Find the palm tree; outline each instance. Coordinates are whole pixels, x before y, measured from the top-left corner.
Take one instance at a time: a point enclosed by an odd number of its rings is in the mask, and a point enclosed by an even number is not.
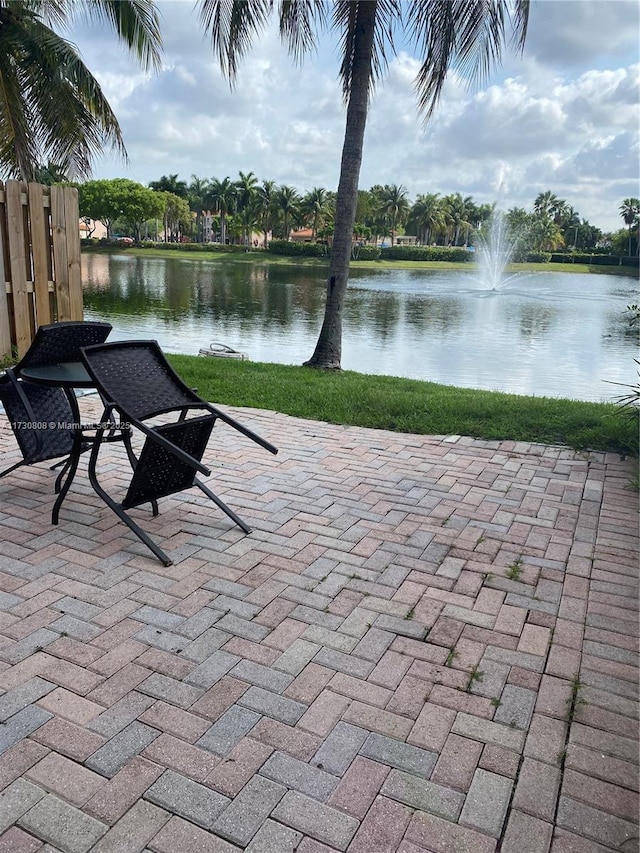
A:
[[[292,224],[299,212],[299,208],[301,199],[294,187],[283,185],[278,188],[275,194],[275,207],[282,215],[283,229],[282,227],[283,239],[289,240]]]
[[[410,212],[408,222],[415,231],[420,243],[429,245],[443,227],[443,213],[441,201],[438,193],[432,193],[418,196]]]
[[[226,223],[228,214],[233,212],[235,207],[236,193],[236,187],[229,177],[225,177],[222,181],[214,178],[210,183],[208,197],[212,210],[216,211],[219,215],[220,219],[220,243],[226,244]]]
[[[432,241],[432,234],[440,227],[441,221],[441,211],[439,193],[430,193],[428,194],[419,194],[410,211],[407,223],[407,227],[413,232],[415,232],[419,243],[429,245]]]
[[[329,195],[326,189],[319,187],[315,187],[303,197],[301,204],[301,210],[310,224],[312,231],[312,237],[315,242],[318,230],[323,226],[326,219],[330,212],[330,204]]]
[[[534,212],[544,217],[553,221],[557,224],[560,224],[567,211],[568,203],[550,191],[546,191],[539,194],[534,201]]]
[[[640,233],[640,199],[636,198],[628,198],[623,200],[619,208],[620,214],[629,230],[628,253],[630,257],[632,253],[632,230],[634,226],[638,227]],[[640,250],[640,239],[639,241],[639,252]]]
[[[445,220],[448,227],[448,242],[452,245],[457,246],[460,240],[461,234],[464,233],[466,242],[471,227],[470,216],[470,206],[473,200],[469,197],[463,198],[460,193],[454,193],[443,198],[443,205]]]
[[[389,224],[391,240],[392,247],[397,226],[406,222],[411,206],[407,196],[407,190],[401,185],[393,185],[385,185],[379,201],[379,208],[380,212],[387,220]]]
[[[157,181],[153,181],[148,184],[149,188],[156,191],[162,191],[171,193],[181,198],[188,198],[188,187],[186,182],[179,180],[177,174],[172,174],[168,176],[164,175]]]
[[[255,207],[255,200],[258,181],[253,171],[246,173],[239,171],[239,179],[236,183],[236,209],[239,214],[242,225],[242,243],[247,246],[249,239],[249,234],[255,219],[256,212]]]
[[[274,206],[274,202],[276,191],[276,185],[274,181],[270,180],[264,180],[261,186],[256,189],[256,211],[259,224],[263,232],[263,244],[265,249],[267,248],[269,232],[273,230]]]
[[[207,179],[202,179],[192,174],[190,183],[187,189],[188,194],[187,196],[190,208],[196,215],[196,239],[204,241],[204,231],[203,214],[205,213],[206,201],[209,191],[209,183]]]
[[[90,176],[92,159],[110,147],[126,158],[126,152],[119,124],[98,83],[82,61],[76,47],[57,34],[52,26],[65,27],[78,15],[87,15],[99,24],[108,23],[144,68],[159,68],[161,41],[157,12],[151,0],[98,0],[88,3],[78,3],[72,0],[0,0],[0,170],[9,176],[33,182],[40,164],[50,160],[68,181]]]
[[[531,230],[531,237],[534,249],[543,252],[554,251],[561,248],[565,245],[561,229],[552,219],[547,218],[543,215],[539,215],[535,217]]]
[[[529,0],[432,0],[425,2],[402,3],[389,0],[333,0],[331,26],[338,34],[342,58],[339,72],[346,106],[346,123],[337,195],[334,231],[328,275],[324,320],[314,352],[307,365],[339,369],[341,363],[343,306],[347,286],[367,112],[372,87],[385,70],[387,53],[393,50],[393,33],[404,31],[417,46],[424,60],[416,79],[419,107],[427,119],[431,116],[439,100],[449,69],[455,67],[472,80],[482,78],[500,57],[508,27],[512,28],[516,45],[523,48],[527,25]],[[272,0],[199,0],[201,20],[206,32],[210,33],[214,50],[224,71],[233,83],[237,75],[238,65],[257,35],[264,29],[275,4]],[[295,59],[316,46],[315,29],[326,24],[328,4],[297,0],[279,0],[280,33]]]
[[[565,244],[567,246],[571,245],[574,250],[576,249],[578,240],[578,234],[580,226],[580,217],[577,210],[567,203],[559,212],[561,213],[561,218],[558,224],[562,231]]]

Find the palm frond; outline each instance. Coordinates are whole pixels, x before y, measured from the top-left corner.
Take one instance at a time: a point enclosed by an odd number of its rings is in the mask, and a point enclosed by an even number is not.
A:
[[[125,154],[121,133],[117,120],[98,84],[72,46],[48,27],[37,17],[22,14],[18,19],[13,19],[0,29],[1,54],[0,85],[3,96],[0,121],[6,128],[11,125],[12,133],[3,134],[2,165],[8,172],[29,180],[33,178],[37,164],[48,159],[56,163],[69,179],[89,176],[92,158],[102,153],[105,146],[114,146],[121,155]]]
[[[249,50],[256,35],[264,29],[272,9],[272,0],[200,0],[200,21],[205,31],[210,34],[212,44],[223,72],[233,85],[237,77],[239,63]]]
[[[634,363],[639,367],[638,371],[639,381],[635,384],[623,383],[615,381],[605,380],[608,384],[616,385],[628,389],[627,393],[617,396],[614,400],[621,408],[636,417],[640,417],[640,360],[634,358]]]
[[[358,30],[359,10],[361,6],[367,6],[369,12],[371,5],[375,6],[374,48],[372,53],[370,86],[372,90],[377,82],[381,79],[387,69],[389,55],[394,53],[393,35],[396,24],[402,20],[402,0],[336,0],[332,20],[332,28],[340,34],[339,48],[341,57],[339,76],[342,83],[344,100],[348,99],[353,77],[353,65],[358,38]]]
[[[162,40],[158,13],[153,0],[91,0],[91,2],[69,4],[76,13],[83,12],[88,18],[105,21],[111,25],[122,42],[124,42],[145,68],[159,69],[161,65],[161,54]],[[52,0],[48,0],[43,5],[48,5]]]
[[[296,62],[300,61],[306,53],[316,48],[316,29],[323,29],[326,23],[327,15],[327,6],[325,0],[282,0],[280,5],[279,24],[281,39],[287,43],[290,54]]]
[[[526,34],[528,15],[528,0],[516,0],[515,4],[500,0],[426,0],[410,5],[407,15],[408,27],[414,34],[414,41],[425,58],[416,79],[420,109],[428,120],[438,103],[449,69],[454,68],[471,83],[481,83],[493,67],[500,64],[507,23],[512,26],[514,42],[522,48]],[[514,7],[513,17],[509,12]]]
[[[22,26],[6,8],[0,7],[0,168],[9,177],[29,177],[37,159],[38,151],[36,142],[31,132],[32,113],[25,91],[24,83],[16,63],[16,57],[20,56],[22,49]]]

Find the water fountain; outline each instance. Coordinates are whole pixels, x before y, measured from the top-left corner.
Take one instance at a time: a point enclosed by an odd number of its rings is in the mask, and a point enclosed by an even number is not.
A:
[[[479,236],[478,249],[478,257],[480,280],[485,289],[495,291],[507,282],[520,276],[516,274],[510,275],[505,278],[505,270],[515,251],[517,240],[511,234],[504,214],[496,212],[492,216],[487,233],[481,232]]]

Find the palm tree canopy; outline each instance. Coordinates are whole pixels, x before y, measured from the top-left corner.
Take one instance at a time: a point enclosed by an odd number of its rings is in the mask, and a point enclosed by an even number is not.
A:
[[[640,217],[640,199],[636,198],[628,198],[623,200],[623,201],[619,208],[620,215],[627,226],[633,226]]]
[[[407,33],[424,59],[415,81],[420,109],[428,119],[437,105],[449,70],[454,69],[470,82],[479,83],[485,79],[492,67],[500,62],[503,44],[507,41],[507,27],[512,29],[511,41],[518,50],[523,49],[526,36],[530,0],[465,0],[455,3],[450,0],[430,0],[407,3],[402,0],[376,0],[374,47],[372,59],[371,88],[382,77],[387,67],[388,56],[395,52],[394,31]],[[351,90],[354,54],[358,37],[358,6],[375,0],[316,0],[279,0],[278,7],[279,33],[295,61],[317,47],[317,32],[329,27],[338,33],[341,60],[339,75],[346,101]],[[269,21],[275,5],[274,0],[199,0],[201,23],[210,36],[222,70],[233,85],[236,79],[240,62]]]
[[[111,146],[125,158],[126,153],[119,124],[98,83],[81,60],[76,48],[59,35],[54,28],[64,26],[81,12],[99,22],[108,22],[122,41],[145,67],[158,67],[161,42],[157,13],[151,0],[98,0],[82,4],[66,0],[0,0],[0,169],[10,176],[32,181],[42,163],[51,161],[67,179],[84,178],[90,174],[92,159]]]
[[[178,174],[171,174],[169,175],[162,175],[158,181],[153,181],[149,183],[149,187],[154,190],[168,192],[182,198],[187,198],[188,194],[188,187],[186,182],[178,179]]]
[[[225,215],[233,211],[236,199],[237,191],[236,186],[228,176],[221,180],[215,178],[211,181],[209,186],[208,197],[214,210]]]

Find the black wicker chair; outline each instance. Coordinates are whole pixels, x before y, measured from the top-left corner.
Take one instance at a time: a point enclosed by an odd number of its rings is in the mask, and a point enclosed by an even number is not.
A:
[[[117,504],[98,482],[96,466],[105,426],[97,432],[88,467],[90,480],[96,492],[135,534],[166,566],[171,565],[171,560],[125,511],[145,503],[152,503],[153,514],[157,515],[156,500],[196,486],[247,534],[252,531],[224,502],[196,477],[197,472],[209,476],[210,471],[201,461],[215,422],[218,418],[275,455],[278,448],[201,398],[181,380],[168,363],[156,341],[131,341],[90,346],[82,351],[85,366],[107,405],[102,420],[104,424],[112,412],[117,412],[122,422],[140,431],[145,439],[138,459],[129,454],[133,474],[124,499]],[[145,423],[158,416],[172,414],[174,420],[156,425]],[[198,417],[187,417],[192,411]]]
[[[68,394],[60,388],[43,386],[24,381],[20,375],[23,369],[67,362],[81,362],[80,348],[104,342],[112,329],[109,323],[76,321],[44,325],[39,328],[28,350],[20,361],[0,375],[0,399],[16,439],[23,458],[0,473],[0,478],[21,466],[68,457],[72,450],[74,442],[74,426],[77,419],[77,408],[73,406]],[[55,491],[59,492],[62,479],[68,468],[65,464],[56,480]],[[50,423],[55,423],[56,427],[52,429]]]

